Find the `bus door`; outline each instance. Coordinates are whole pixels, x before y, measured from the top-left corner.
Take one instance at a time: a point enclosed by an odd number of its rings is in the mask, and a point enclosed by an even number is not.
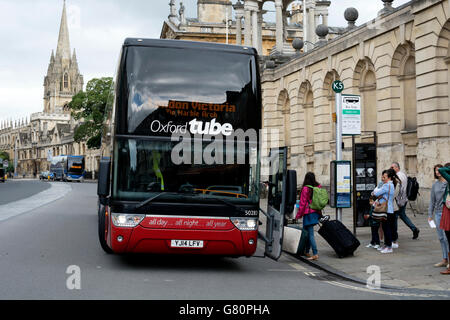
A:
[[[270,166],[268,186],[269,189],[267,211],[261,210],[266,217],[266,235],[260,234],[261,238],[265,241],[265,255],[273,259],[278,260],[281,255],[282,251],[283,236],[285,223],[285,213],[292,211],[296,201],[297,184],[296,171],[292,170],[287,170],[287,147],[270,149]]]

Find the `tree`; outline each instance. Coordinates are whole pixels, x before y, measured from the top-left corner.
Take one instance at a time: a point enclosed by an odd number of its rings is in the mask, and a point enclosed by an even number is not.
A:
[[[0,159],[7,160],[9,161],[10,160],[9,155],[7,152],[1,151],[0,152]]]
[[[100,148],[101,142],[101,137],[104,119],[107,106],[111,104],[113,97],[113,81],[111,77],[105,77],[101,78],[95,78],[87,82],[86,91],[81,91],[73,97],[69,105],[72,115],[75,120],[80,120],[81,124],[75,129],[74,140],[79,143],[79,142],[86,141],[88,148],[92,148],[96,149]]]
[[[14,166],[10,158],[8,153],[4,151],[0,151],[0,159],[2,159],[2,161],[7,160],[8,160],[8,167],[4,168],[6,169],[6,172],[14,172]],[[0,163],[0,167],[3,167],[3,163]]]

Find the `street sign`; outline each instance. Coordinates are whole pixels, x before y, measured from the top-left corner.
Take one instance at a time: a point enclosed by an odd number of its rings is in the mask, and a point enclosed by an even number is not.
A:
[[[342,95],[342,135],[361,135],[361,97],[356,95]]]
[[[332,88],[335,93],[341,93],[344,89],[344,85],[342,81],[337,80],[332,83]]]
[[[8,160],[4,160],[3,163],[3,167],[6,168],[10,165],[9,164]]]

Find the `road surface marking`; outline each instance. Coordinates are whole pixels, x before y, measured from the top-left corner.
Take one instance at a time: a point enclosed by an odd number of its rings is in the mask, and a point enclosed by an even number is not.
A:
[[[384,290],[376,289],[371,289],[358,287],[333,281],[326,281],[326,283],[344,288],[359,291],[391,296],[406,297],[430,298],[435,297],[442,297],[446,298],[450,297],[448,295],[438,294],[421,294],[409,293],[393,292],[389,292]]]
[[[289,263],[290,266],[297,270],[302,271],[307,271],[307,269],[299,264],[297,263]]]
[[[273,272],[303,272],[300,270],[284,269],[269,269],[266,271]]]
[[[288,263],[289,266],[293,268],[294,269],[269,269],[266,271],[275,272],[302,272],[307,271],[309,270],[297,263]]]

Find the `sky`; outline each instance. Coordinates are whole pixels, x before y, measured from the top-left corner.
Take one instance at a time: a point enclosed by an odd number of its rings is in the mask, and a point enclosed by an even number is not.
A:
[[[0,53],[0,120],[28,117],[31,113],[43,111],[43,81],[46,74],[52,50],[56,49],[63,4],[63,0],[0,0],[0,42],[2,46]],[[76,49],[79,68],[86,84],[92,78],[114,76],[120,49],[124,39],[130,37],[159,38],[163,23],[169,13],[168,0],[66,0],[71,50]],[[383,8],[382,0],[332,0],[329,19],[330,26],[347,26],[343,13],[347,7],[356,7],[359,12],[358,26],[376,17],[378,11]],[[185,13],[187,17],[197,18],[196,0],[182,0],[186,8]],[[267,21],[275,21],[274,7],[273,2],[264,4],[264,9],[269,11],[265,17]],[[399,6],[409,1],[407,0],[394,0],[394,6]],[[181,0],[176,0],[177,9]]]

